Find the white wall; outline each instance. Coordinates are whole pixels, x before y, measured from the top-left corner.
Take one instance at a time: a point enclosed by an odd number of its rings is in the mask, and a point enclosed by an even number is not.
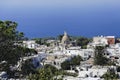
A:
[[[93,49],[67,49],[65,52],[66,55],[79,55],[84,58],[88,58],[89,56],[93,57],[94,51]]]
[[[28,48],[33,49],[37,48],[37,42],[36,44],[34,40],[30,40],[28,41],[23,41],[23,46]]]

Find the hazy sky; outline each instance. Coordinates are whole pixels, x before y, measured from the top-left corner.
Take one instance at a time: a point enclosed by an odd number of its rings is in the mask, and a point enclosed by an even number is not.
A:
[[[80,35],[90,37],[97,35],[114,35],[120,37],[120,0],[0,0],[0,20],[10,20],[14,21],[18,23],[18,29],[19,31],[23,31],[26,35],[28,37],[39,37],[56,36],[63,33],[65,31],[66,31],[71,35]]]

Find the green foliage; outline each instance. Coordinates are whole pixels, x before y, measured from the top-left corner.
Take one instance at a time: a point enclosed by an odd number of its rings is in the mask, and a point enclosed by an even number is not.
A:
[[[96,65],[102,65],[100,66],[109,65],[115,65],[115,63],[113,62],[108,58],[104,56],[105,49],[106,47],[101,46],[97,46],[95,49],[94,63]]]
[[[39,68],[38,73],[34,74],[31,75],[31,73],[27,78],[30,80],[53,80],[53,78],[56,74],[57,76],[58,71],[54,66],[50,65],[46,64],[48,65],[43,66],[45,67],[40,69]]]
[[[117,72],[120,72],[120,66],[117,66]]]
[[[44,68],[39,69],[37,73],[33,74],[29,74],[29,76],[27,76],[27,79],[32,80],[62,80],[62,78],[58,79],[56,79],[58,75],[63,75],[64,77],[64,75],[68,76],[72,76],[75,77],[79,75],[76,73],[69,73],[65,71],[61,70],[59,70],[55,67],[51,65],[47,64],[43,67]],[[55,78],[55,76],[56,76],[56,77]]]
[[[101,77],[104,78],[106,80],[117,80],[119,77],[119,75],[115,73],[115,70],[113,69],[108,69],[110,70]]]
[[[1,21],[0,22],[0,63],[2,61],[6,61],[7,63],[7,65],[14,65],[19,59],[22,53],[23,52],[19,46],[15,45],[14,46],[14,42],[18,41],[20,38],[24,37],[24,34],[22,32],[18,32],[16,29],[17,27],[17,23],[10,21],[3,21],[5,22]]]
[[[62,75],[69,76],[77,77],[79,75],[76,73],[71,73],[63,71],[62,74]]]
[[[52,73],[52,74],[56,75],[56,72],[59,70],[57,68],[51,65],[47,64],[43,67],[46,69],[50,68]]]
[[[61,64],[61,68],[64,70],[70,70],[70,65],[71,67],[70,63],[71,62],[67,60],[62,63]]]
[[[54,75],[52,72],[53,71],[49,68],[45,69],[46,68],[43,68],[39,70],[39,79],[42,80],[52,80],[52,79]]]
[[[50,46],[50,43],[47,43],[45,42],[49,39],[45,38],[37,38],[33,39],[35,40],[37,44],[43,45]]]
[[[34,54],[37,54],[37,51],[34,49],[29,49],[29,52],[27,52],[32,54],[30,55]]]
[[[57,38],[57,39],[61,41],[63,36],[65,35],[63,33],[62,35],[58,35]]]
[[[84,37],[77,37],[76,42],[77,46],[81,46],[81,48],[86,48],[86,46],[91,40],[91,39]]]
[[[25,33],[16,31],[16,36],[17,34],[16,39],[16,40],[20,40],[18,41],[23,40],[24,40],[24,34]]]
[[[64,70],[70,70],[71,66],[75,66],[80,65],[80,63],[82,60],[81,56],[75,56],[73,57],[72,57],[70,61],[67,60],[62,63],[61,64],[61,68]]]
[[[29,74],[29,76],[25,77],[29,80],[40,80],[39,77],[39,75],[37,74]]]
[[[115,66],[116,64],[113,60],[112,62],[109,58],[108,65],[111,66],[111,65]]]
[[[102,66],[110,64],[109,63],[109,59],[104,56],[104,50],[105,48],[101,46],[97,46],[95,50],[94,63],[96,65],[102,65]]]
[[[50,45],[50,43],[44,43],[44,46],[45,44],[48,48]]]
[[[36,51],[31,49],[25,48],[18,45],[17,44],[21,43],[24,38],[24,33],[22,32],[20,32],[16,30],[17,26],[17,23],[10,21],[0,21],[0,62],[2,61],[6,61],[6,64],[0,65],[0,69],[8,72],[8,73],[10,76],[13,72],[14,74],[14,71],[10,71],[10,68],[9,68],[12,64],[12,66],[16,65],[18,61],[19,61],[21,57],[28,56],[28,55],[29,54],[27,53],[31,53],[30,56],[31,54],[36,53]],[[27,64],[23,64],[22,68],[24,72],[24,74],[28,74],[30,71],[31,66],[28,62],[24,62]]]
[[[15,71],[11,71],[10,68],[11,64],[13,66],[17,64],[17,63],[20,59],[21,57],[28,56],[28,53],[32,53],[36,51],[32,50],[29,49],[25,48],[24,48],[18,45],[18,44],[22,44],[21,43],[24,38],[24,33],[22,32],[20,32],[16,30],[17,26],[17,23],[16,22],[8,21],[0,21],[0,62],[2,61],[6,61],[6,64],[2,65],[0,65],[0,69],[6,71],[7,71],[8,75],[10,76],[15,73]],[[24,71],[27,69],[27,71],[24,73],[26,74],[28,70],[29,73],[29,71],[28,69],[29,67],[26,65],[28,64],[25,64],[26,68],[27,66],[28,68],[23,69],[25,70]]]
[[[38,44],[42,45],[43,43],[42,42],[42,38],[38,38],[34,39],[36,42]]]
[[[15,31],[17,24],[15,22],[9,21],[4,21],[6,22],[0,21],[0,41],[1,41],[5,40],[6,42],[6,39],[12,41],[10,40],[14,40],[16,37],[16,29]],[[8,38],[9,38],[10,39],[8,39]]]
[[[71,58],[70,64],[73,66],[75,66],[80,65],[80,61],[82,61],[82,60],[81,56],[75,56]]]
[[[27,60],[22,64],[21,71],[24,76],[27,75],[31,74],[30,73],[34,74],[36,71],[31,59],[29,60]]]
[[[53,51],[48,52],[51,53],[53,53]]]

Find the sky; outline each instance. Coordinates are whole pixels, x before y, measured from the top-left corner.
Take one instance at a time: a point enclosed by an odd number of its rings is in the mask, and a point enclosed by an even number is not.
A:
[[[107,35],[120,37],[120,0],[0,0],[0,20],[9,20],[14,21],[18,23],[18,25],[17,29],[20,31],[24,32],[26,37],[32,38],[39,37],[45,37],[56,36],[60,34],[63,34],[65,30],[69,35],[78,36],[82,36],[91,37],[99,35],[103,35],[107,36]]]

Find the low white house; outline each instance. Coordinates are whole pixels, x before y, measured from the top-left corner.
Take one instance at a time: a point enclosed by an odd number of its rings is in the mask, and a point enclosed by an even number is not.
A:
[[[91,68],[86,69],[82,69],[78,67],[76,68],[79,72],[78,78],[79,77],[83,78],[90,77],[99,77],[99,78],[104,74],[107,72],[108,68],[101,68],[103,67],[99,68],[98,67],[94,68],[93,67]]]
[[[104,46],[108,45],[115,44],[115,36],[95,36],[94,38],[93,36],[93,41],[87,45],[87,48],[95,48],[97,46]]]
[[[47,54],[46,60],[45,60],[44,64],[50,64],[54,66],[59,69],[61,69],[61,63],[69,59],[69,57],[65,56],[63,53],[58,51],[58,52],[53,53],[51,54]]]
[[[83,78],[77,77],[68,76],[64,76],[63,79],[64,80],[105,80],[100,78],[96,77],[98,78],[94,77],[87,77]]]
[[[98,37],[93,37],[93,43],[97,45],[101,45],[99,44],[104,45],[108,45],[108,41],[106,37],[104,36],[96,36]]]
[[[0,73],[0,80],[7,80],[8,77],[7,72],[3,71],[1,72]]]
[[[80,55],[83,59],[87,59],[87,58],[95,56],[94,55],[94,49],[82,49],[79,47],[71,47],[67,49],[64,51],[65,54],[70,56],[75,55]]]
[[[29,40],[27,41],[23,41],[23,46],[28,48],[33,49],[37,48],[38,44],[34,41],[36,40]]]

